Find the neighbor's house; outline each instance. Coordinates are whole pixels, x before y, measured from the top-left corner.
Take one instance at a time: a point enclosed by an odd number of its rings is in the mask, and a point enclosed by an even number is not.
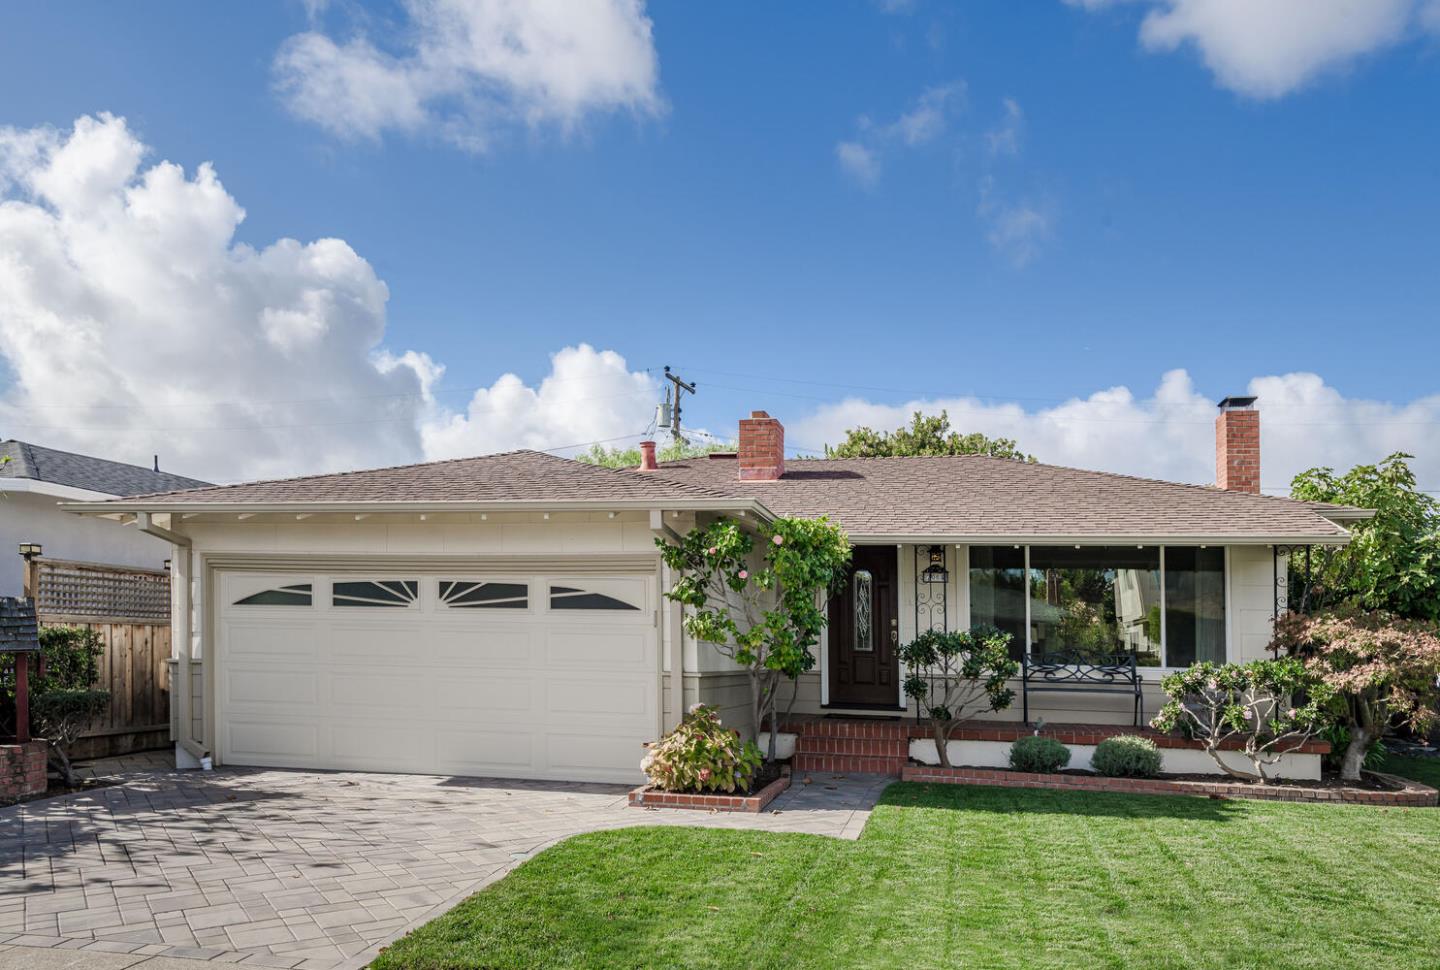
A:
[[[122,520],[174,544],[176,673],[192,687],[179,697],[182,762],[210,752],[218,763],[586,780],[635,780],[642,742],[656,737],[695,701],[719,704],[730,722],[745,727],[745,680],[713,647],[685,639],[654,543],[721,515],[749,524],[775,516],[828,516],[846,528],[855,547],[853,573],[829,606],[831,622],[817,667],[799,682],[798,712],[875,713],[905,710],[896,648],[926,627],[991,623],[1012,633],[1014,653],[1074,647],[1136,652],[1153,713],[1159,674],[1198,661],[1262,658],[1283,593],[1288,547],[1346,543],[1346,523],[1365,512],[1259,495],[1259,418],[1251,399],[1227,399],[1217,421],[1217,486],[1195,486],[978,456],[841,460],[787,460],[781,423],[760,411],[740,424],[738,454],[666,463],[616,471],[531,451],[72,505],[73,510]],[[1123,697],[1050,694],[1031,711],[1051,722],[1131,722],[1131,705]]]
[[[144,467],[65,452],[18,440],[0,441],[0,596],[21,596],[24,564],[17,553],[20,543],[39,544],[47,558],[159,570],[170,556],[170,544],[113,521],[78,517],[60,510],[60,501],[91,501],[169,490],[203,487],[209,483]]]

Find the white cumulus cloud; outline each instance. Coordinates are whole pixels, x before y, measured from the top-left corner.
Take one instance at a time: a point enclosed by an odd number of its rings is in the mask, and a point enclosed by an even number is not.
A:
[[[407,133],[432,132],[468,150],[483,151],[501,130],[511,126],[572,128],[589,113],[622,110],[650,116],[663,110],[657,54],[643,0],[404,0],[405,21],[395,42],[382,47],[361,31],[339,40],[316,28],[286,39],[275,59],[276,85],[293,113],[341,137],[377,138],[391,130]]]
[[[966,87],[962,81],[929,87],[919,95],[908,109],[892,121],[879,123],[868,116],[861,116],[856,123],[856,132],[853,138],[837,142],[835,150],[837,159],[844,171],[863,185],[872,186],[879,180],[883,167],[883,156],[898,149],[913,149],[929,144],[947,131],[953,118],[965,105]]]
[[[1200,394],[1186,370],[1166,372],[1155,389],[1143,397],[1120,385],[1052,405],[1028,408],[1019,402],[986,402],[973,397],[923,398],[899,404],[881,404],[855,397],[823,407],[787,425],[787,439],[796,446],[816,448],[841,441],[847,428],[865,425],[885,431],[906,424],[916,409],[932,415],[948,409],[953,428],[1016,439],[1020,447],[1043,462],[1192,483],[1214,482],[1214,421],[1219,395]],[[1342,470],[1359,463],[1372,463],[1397,450],[1416,454],[1413,466],[1423,487],[1440,490],[1440,393],[1404,404],[1348,398],[1310,372],[1254,377],[1243,390],[1258,397],[1262,431],[1262,483],[1268,491],[1284,493],[1296,472],[1325,464]]]
[[[475,397],[465,415],[450,415],[433,397],[444,367],[419,351],[389,352],[385,346],[387,288],[368,263],[341,239],[279,240],[257,249],[234,240],[245,213],[208,163],[189,173],[169,161],[145,164],[150,151],[120,117],[81,117],[70,130],[0,128],[0,435],[143,465],[157,452],[165,469],[219,482],[362,467],[528,445],[564,445],[636,432],[645,427],[655,398],[645,374],[628,374],[620,357],[581,346],[555,355],[553,374],[532,391],[508,375]]]
[[[1414,28],[1435,29],[1439,20],[1432,0],[1064,0],[1069,4],[1091,10],[1140,3],[1148,7],[1140,26],[1140,41],[1147,50],[1166,52],[1192,46],[1223,87],[1256,99],[1275,99],[1291,93],[1326,73],[1345,69],[1364,56],[1384,50],[1405,39]]]

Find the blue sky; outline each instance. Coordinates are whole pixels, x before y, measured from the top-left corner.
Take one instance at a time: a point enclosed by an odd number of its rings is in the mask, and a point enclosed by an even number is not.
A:
[[[1124,3],[649,3],[641,9],[616,0],[627,14],[648,19],[656,73],[640,95],[536,120],[518,116],[535,106],[490,76],[478,109],[454,86],[431,101],[427,120],[345,132],[298,109],[276,60],[296,35],[371,39],[383,56],[405,58],[418,29],[415,7],[288,4],[12,5],[0,20],[0,124],[16,135],[49,125],[62,139],[78,117],[113,112],[148,150],[140,169],[170,159],[190,175],[207,160],[245,216],[233,239],[261,250],[278,239],[342,238],[389,289],[378,348],[423,353],[444,368],[414,422],[444,427],[506,372],[532,388],[552,372],[551,354],[582,343],[622,355],[630,373],[672,364],[702,385],[686,417],[723,435],[754,406],[785,417],[796,445],[816,447],[847,414],[883,422],[912,403],[977,400],[957,423],[1020,434],[1051,460],[1203,480],[1209,461],[1203,415],[1191,399],[1148,407],[1166,371],[1186,371],[1185,393],[1208,402],[1262,378],[1309,372],[1321,382],[1265,412],[1287,466],[1374,459],[1371,428],[1419,453],[1438,490],[1440,308],[1440,37],[1427,4],[1384,0],[1398,20],[1335,29],[1375,37],[1370,49],[1348,52],[1318,25],[1314,50],[1245,48],[1240,69],[1223,67],[1235,36],[1198,13],[1172,51],[1146,18],[1186,16],[1207,0]],[[82,425],[15,374],[34,362],[8,352],[13,434],[101,450],[111,441],[183,455],[215,478],[247,477],[215,448],[258,452],[265,473],[356,462],[357,447],[321,457],[221,420],[161,421],[141,408]],[[1184,411],[1183,427],[1146,460],[1086,441],[1086,422],[1166,422],[1167,407]],[[375,449],[385,459],[491,445],[579,443],[456,433],[448,446],[422,431]],[[1117,385],[1131,390],[1137,415],[1095,412],[1058,431],[1036,420]],[[352,401],[356,421],[372,416],[375,394],[318,381],[303,393]],[[630,432],[648,400],[614,419],[615,436]],[[867,162],[846,166],[844,144],[859,146]],[[1340,431],[1345,447],[1309,447]]]

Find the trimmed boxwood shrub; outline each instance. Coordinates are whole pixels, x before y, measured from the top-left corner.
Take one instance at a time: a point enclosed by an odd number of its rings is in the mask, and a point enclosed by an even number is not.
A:
[[[1056,739],[1035,735],[1029,735],[1016,740],[1011,746],[1009,758],[1011,767],[1016,770],[1037,773],[1049,773],[1058,771],[1068,765],[1071,757],[1070,749]]]
[[[1160,772],[1162,757],[1154,742],[1142,736],[1134,735],[1122,735],[1105,739],[1098,744],[1091,760],[1092,769],[1102,776],[1124,778],[1153,778]]]

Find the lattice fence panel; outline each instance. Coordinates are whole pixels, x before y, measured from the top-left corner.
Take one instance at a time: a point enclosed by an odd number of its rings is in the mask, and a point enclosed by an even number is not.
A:
[[[170,615],[170,585],[168,572],[40,559],[35,564],[37,572],[35,586],[37,612],[43,617],[75,617],[120,618],[136,620],[167,621]]]

